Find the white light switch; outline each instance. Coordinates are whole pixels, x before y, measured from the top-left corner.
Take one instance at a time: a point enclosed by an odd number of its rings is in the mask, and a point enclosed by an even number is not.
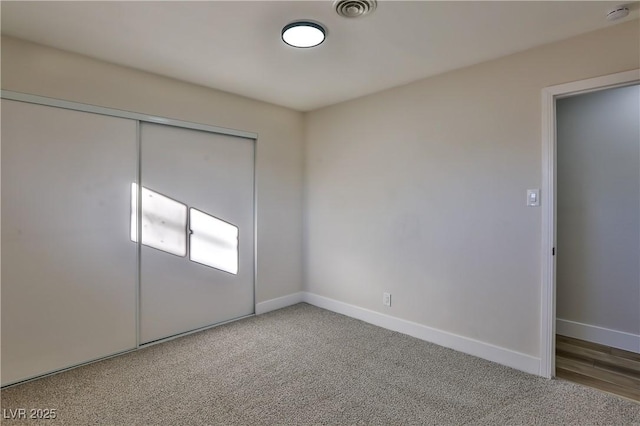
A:
[[[527,191],[527,206],[532,207],[539,206],[540,204],[540,200],[539,198],[540,194],[540,190],[538,189],[530,189],[528,190]]]

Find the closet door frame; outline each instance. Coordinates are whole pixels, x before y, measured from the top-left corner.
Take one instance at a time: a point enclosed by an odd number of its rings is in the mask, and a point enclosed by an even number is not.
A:
[[[43,374],[15,383],[6,384],[3,388],[34,380],[84,365],[134,351],[142,347],[146,347],[227,323],[255,315],[257,276],[257,202],[256,175],[257,133],[180,120],[157,116],[69,101],[12,91],[0,90],[0,98],[3,99],[102,115],[129,119],[137,121],[136,137],[137,157],[137,165],[136,178],[139,186],[141,182],[141,123],[153,123],[187,129],[198,130],[215,134],[237,137],[253,141],[253,239],[254,243],[253,254],[253,313],[245,316],[224,321],[145,344],[140,343],[141,268],[140,266],[142,245],[141,230],[141,207],[137,212],[138,231],[137,254],[136,299],[135,303],[136,309],[136,345],[134,349],[84,362],[74,366]],[[138,206],[142,206],[141,195],[142,191],[138,191]]]

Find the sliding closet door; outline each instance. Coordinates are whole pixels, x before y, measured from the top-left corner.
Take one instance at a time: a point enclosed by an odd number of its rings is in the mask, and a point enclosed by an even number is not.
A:
[[[254,313],[254,140],[143,122],[141,129],[142,189],[138,199],[142,202],[141,233],[141,295],[140,327],[141,344]],[[134,184],[132,188],[132,204],[136,203],[138,191]],[[136,241],[138,236],[132,233],[131,239]]]
[[[136,246],[130,242],[130,187],[137,174],[136,121],[2,99],[2,233],[1,237],[2,249],[2,381],[4,385],[136,347]]]

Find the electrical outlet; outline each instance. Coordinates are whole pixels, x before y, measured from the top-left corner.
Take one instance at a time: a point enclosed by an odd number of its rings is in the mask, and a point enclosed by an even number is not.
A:
[[[391,294],[389,293],[383,293],[383,305],[391,307]]]

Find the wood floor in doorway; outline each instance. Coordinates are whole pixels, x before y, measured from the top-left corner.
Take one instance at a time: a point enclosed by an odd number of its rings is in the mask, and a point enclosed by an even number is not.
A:
[[[640,402],[640,354],[626,351],[564,336],[556,335],[556,377],[579,383],[608,392],[620,395]]]

